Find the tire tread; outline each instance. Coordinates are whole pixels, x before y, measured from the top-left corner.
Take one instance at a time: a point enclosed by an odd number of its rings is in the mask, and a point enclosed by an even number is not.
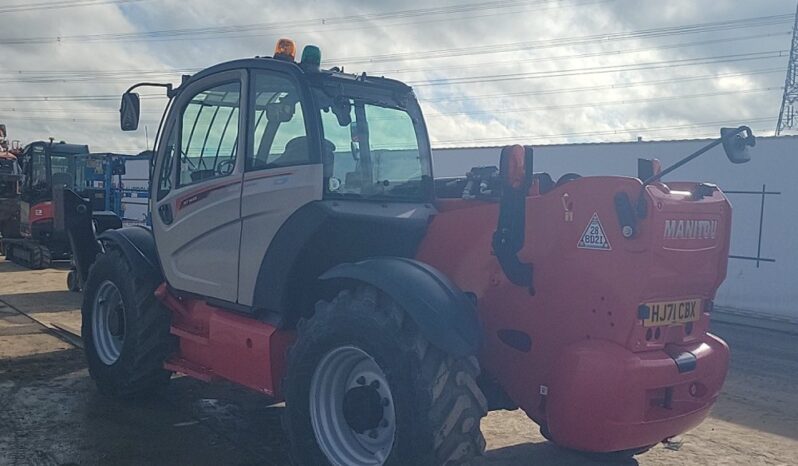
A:
[[[296,366],[296,346],[335,325],[341,312],[353,312],[359,317],[373,319],[385,334],[392,332],[399,337],[403,360],[408,360],[418,369],[413,382],[416,398],[422,402],[416,409],[423,421],[415,429],[419,434],[420,444],[427,445],[414,451],[413,465],[443,465],[450,466],[464,464],[485,451],[485,441],[480,429],[480,421],[487,413],[487,403],[476,382],[480,371],[476,357],[458,359],[450,356],[426,340],[413,320],[408,318],[400,306],[388,297],[372,286],[361,286],[353,290],[345,289],[329,302],[319,301],[311,318],[300,320],[297,325],[298,335],[297,343],[288,350],[288,374],[282,386],[287,387],[291,385],[291,368]],[[296,464],[302,464],[300,459],[308,447],[308,439],[301,439],[291,435],[293,431],[290,406],[282,421],[291,441],[291,454]]]

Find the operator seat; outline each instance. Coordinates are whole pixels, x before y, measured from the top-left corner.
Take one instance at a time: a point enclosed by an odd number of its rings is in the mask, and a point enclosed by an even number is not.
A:
[[[283,154],[274,160],[272,163],[277,166],[283,166],[296,165],[308,162],[310,158],[308,149],[307,138],[306,136],[301,136],[290,140],[286,145]]]
[[[276,166],[283,166],[298,165],[308,163],[310,160],[309,150],[306,136],[299,136],[289,141],[286,145],[284,152],[272,162]],[[325,167],[325,173],[329,164],[329,171],[331,174],[334,161],[334,153],[336,146],[330,141],[325,138],[322,149],[322,161]]]

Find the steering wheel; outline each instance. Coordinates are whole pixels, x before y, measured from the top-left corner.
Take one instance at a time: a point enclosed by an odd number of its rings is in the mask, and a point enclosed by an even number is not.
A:
[[[228,175],[232,173],[236,162],[232,159],[228,159],[223,161],[218,164],[215,169],[216,175],[220,176],[224,176]]]

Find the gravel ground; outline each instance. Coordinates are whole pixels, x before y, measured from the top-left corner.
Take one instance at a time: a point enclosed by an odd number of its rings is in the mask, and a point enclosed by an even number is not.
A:
[[[0,465],[272,465],[286,464],[285,440],[279,422],[281,406],[271,406],[259,395],[225,384],[208,385],[180,376],[159,398],[121,403],[101,397],[88,376],[81,351],[55,334],[53,326],[77,332],[80,328],[79,315],[80,295],[65,291],[66,267],[31,272],[0,259]],[[732,366],[724,391],[711,416],[703,425],[683,436],[680,448],[657,446],[630,464],[654,465],[797,465],[798,457],[798,336],[737,326],[715,324],[714,331],[728,341],[732,349]],[[491,413],[482,423],[489,447],[486,456],[476,462],[480,465],[594,465],[603,464],[547,443],[537,432],[537,427],[519,411]]]

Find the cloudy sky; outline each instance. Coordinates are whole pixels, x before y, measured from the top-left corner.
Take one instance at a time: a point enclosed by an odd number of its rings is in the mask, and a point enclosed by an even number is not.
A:
[[[221,0],[16,0],[0,2],[0,51],[1,63],[0,123],[7,124],[10,137],[25,142],[49,138],[90,144],[92,150],[136,153],[152,142],[165,101],[156,90],[144,90],[142,125],[137,133],[122,133],[118,126],[118,96],[130,85],[141,80],[179,82],[180,76],[229,59],[270,54],[278,37],[293,37],[299,47],[311,43],[321,46],[324,66],[344,65],[346,71],[385,75],[411,83],[422,103],[434,146],[484,146],[519,142],[532,144],[689,138],[714,135],[718,126],[747,122],[762,135],[773,135],[781,99],[795,10],[795,0],[487,0],[325,1]]]

